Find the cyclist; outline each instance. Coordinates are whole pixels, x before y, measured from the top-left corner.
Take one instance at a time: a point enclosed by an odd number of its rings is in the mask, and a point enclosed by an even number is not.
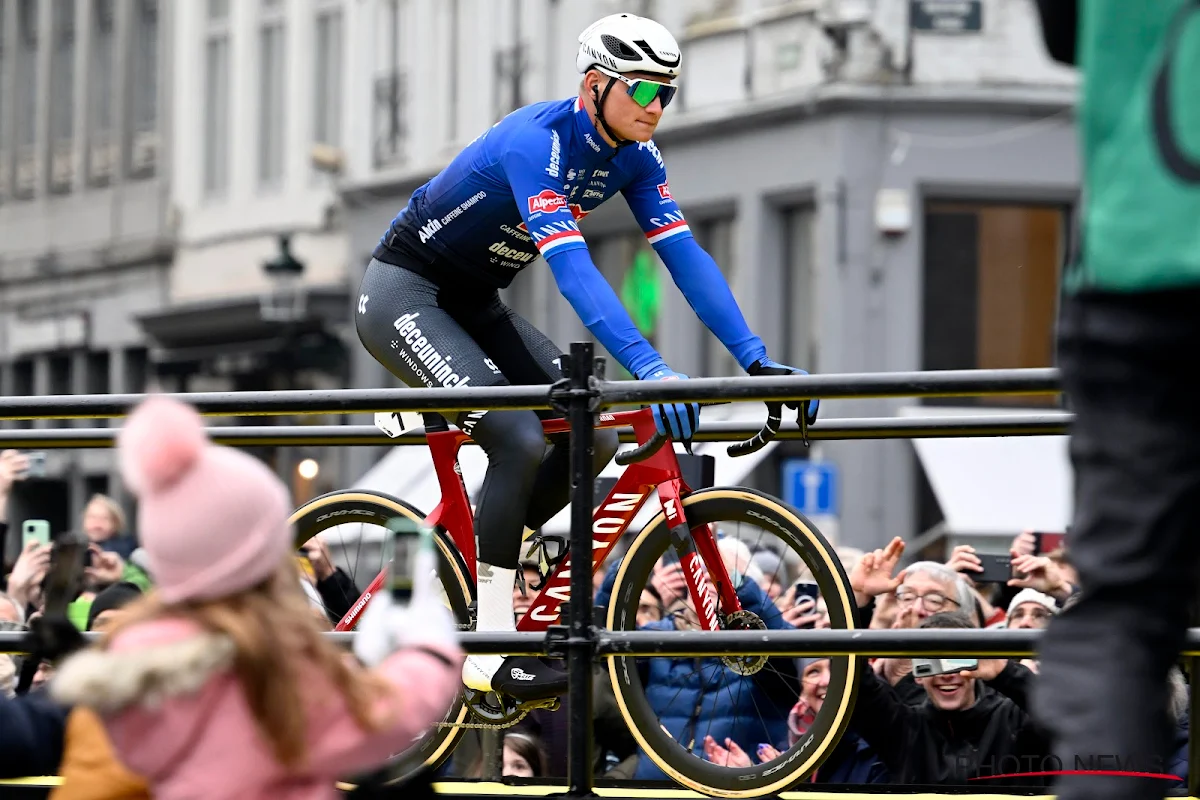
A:
[[[576,222],[619,191],[697,315],[751,375],[807,374],[771,361],[761,340],[751,332],[717,264],[695,241],[670,191],[663,158],[650,138],[677,89],[682,53],[673,36],[658,22],[630,14],[615,14],[595,22],[580,35],[577,66],[583,76],[577,97],[533,104],[511,113],[467,146],[441,173],[417,190],[380,239],[362,281],[356,321],[360,339],[371,354],[406,384],[447,387],[550,383],[561,378],[561,352],[550,339],[502,303],[497,292],[540,255],[547,261],[560,291],[592,334],[621,365],[639,380],[674,380],[688,377],[673,370],[639,332],[592,260]],[[460,413],[455,422],[485,450],[489,464],[476,506],[478,630],[503,631],[515,628],[512,592],[524,528],[537,529],[567,504],[570,496],[566,441],[546,445],[538,412],[497,410]],[[566,674],[533,657],[471,656],[463,668],[463,681],[471,689],[502,692],[520,701],[556,696],[566,690]],[[698,404],[669,404],[653,407],[657,427],[675,440],[690,440],[698,424]],[[597,473],[617,450],[614,431],[597,432],[595,468]],[[815,420],[816,401],[805,410]]]

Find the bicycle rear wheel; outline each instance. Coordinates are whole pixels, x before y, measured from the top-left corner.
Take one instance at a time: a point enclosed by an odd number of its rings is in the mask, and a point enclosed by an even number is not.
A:
[[[363,543],[367,538],[382,539],[382,532],[369,537],[365,526],[374,526],[385,532],[389,521],[401,517],[420,524],[426,516],[407,503],[384,494],[368,491],[338,491],[313,499],[293,512],[290,522],[295,525],[295,541],[297,549],[321,533],[327,544],[341,544],[342,559],[335,556],[335,563],[341,561],[349,566],[347,571],[360,593],[390,560],[390,555]],[[392,757],[386,766],[388,782],[408,778],[424,765],[437,769],[450,756],[464,733],[463,723],[468,721],[469,712],[460,693],[440,725],[430,730],[407,750]],[[444,601],[454,614],[461,630],[466,631],[473,627],[470,612],[473,585],[462,557],[446,532],[439,528],[434,531],[439,575]]]
[[[779,671],[772,665],[793,666],[776,658],[760,665],[762,679],[771,681],[774,708],[763,702],[757,676],[752,687],[745,679],[753,659],[738,656],[669,659],[667,682],[660,683],[654,700],[647,698],[646,686],[656,678],[643,679],[637,656],[611,657],[609,671],[619,708],[644,753],[671,779],[699,792],[718,797],[751,798],[779,792],[809,777],[830,753],[848,724],[857,688],[855,679],[862,664],[858,655],[831,658],[829,685],[815,722],[791,745],[768,738],[739,742],[749,754],[759,742],[769,742],[780,750],[779,758],[745,767],[720,766],[695,753],[695,743],[704,741],[703,723],[712,728],[717,697],[737,708],[748,707],[750,716],[757,712],[761,730],[779,732],[778,698],[785,696],[793,678],[799,695],[799,678]],[[717,488],[695,493],[682,500],[688,522],[693,528],[707,524],[751,547],[748,530],[762,530],[783,544],[769,546],[783,562],[803,562],[811,571],[828,608],[831,628],[855,628],[856,606],[847,577],[833,547],[803,515],[771,497],[750,490]],[[636,630],[642,589],[651,583],[656,565],[670,544],[668,527],[661,513],[638,534],[619,567],[608,612],[608,627],[612,630]],[[694,710],[669,693],[692,680],[679,672],[693,665],[711,706],[702,713],[699,699]],[[695,718],[681,729],[688,741],[678,742],[663,724],[679,725],[679,716],[691,714]],[[763,614],[781,613],[773,602],[762,601]],[[743,731],[756,729],[754,720],[739,726],[736,719],[732,726]]]

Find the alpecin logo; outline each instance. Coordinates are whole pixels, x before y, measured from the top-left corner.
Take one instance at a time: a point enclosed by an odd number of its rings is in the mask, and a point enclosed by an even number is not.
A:
[[[552,213],[567,206],[567,198],[562,194],[550,189],[544,189],[537,195],[528,197],[528,215],[539,213]]]

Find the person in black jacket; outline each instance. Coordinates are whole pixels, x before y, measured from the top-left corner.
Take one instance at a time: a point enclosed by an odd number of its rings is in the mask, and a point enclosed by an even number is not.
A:
[[[1031,671],[1015,662],[1004,659],[980,659],[974,671],[917,678],[927,697],[919,706],[904,701],[891,686],[864,666],[860,691],[850,725],[874,750],[890,772],[894,783],[928,785],[972,785],[982,788],[998,786],[1045,786],[1044,777],[992,778],[1003,774],[1037,772],[1058,767],[1048,763],[1050,744],[1042,729],[1036,725],[1025,709]],[[942,612],[922,621],[920,628],[975,628],[970,619],[962,612]]]
[[[344,570],[334,565],[327,545],[319,537],[313,537],[301,547],[301,551],[312,567],[315,587],[320,596],[323,608],[331,623],[335,624],[340,621],[360,597],[362,592]]]

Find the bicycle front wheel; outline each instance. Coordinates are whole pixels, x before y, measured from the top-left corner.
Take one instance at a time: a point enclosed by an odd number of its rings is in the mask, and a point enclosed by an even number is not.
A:
[[[619,708],[644,753],[670,778],[698,792],[718,797],[751,798],[779,792],[809,777],[831,752],[848,724],[856,691],[861,656],[832,657],[826,695],[813,723],[788,745],[787,717],[800,692],[800,671],[792,658],[778,656],[765,661],[733,655],[725,657],[686,658],[621,656],[610,658],[610,675]],[[737,592],[758,597],[758,616],[767,627],[780,627],[783,614],[771,592],[790,585],[802,563],[812,574],[827,607],[831,628],[855,628],[856,606],[845,572],[833,547],[804,516],[772,497],[751,490],[719,488],[697,492],[682,500],[688,523],[694,529],[709,524],[714,533],[739,542],[725,551],[770,551],[779,558],[781,574],[769,592],[772,575],[763,576],[763,587],[744,587]],[[620,566],[608,612],[608,627],[615,631],[636,629],[641,595],[671,542],[665,518],[661,513],[638,534]],[[708,734],[720,745],[732,729],[749,739],[738,743],[750,755],[758,743],[770,743],[780,751],[776,759],[739,767],[719,765],[704,758],[702,743]],[[745,713],[748,719],[713,721],[717,707]],[[685,606],[669,628],[695,627]]]
[[[391,557],[377,545],[384,540],[390,520],[401,518],[420,524],[426,516],[410,505],[385,494],[362,490],[333,492],[314,499],[294,511],[289,522],[295,525],[295,542],[297,549],[319,534],[336,552],[335,561],[340,562],[360,592],[386,565]],[[469,712],[460,693],[439,725],[429,731],[404,752],[392,756],[386,767],[387,782],[403,781],[423,766],[437,768],[449,758],[465,731],[462,725],[468,721]],[[461,631],[472,629],[470,610],[473,588],[462,556],[444,530],[438,529],[434,531],[439,579],[444,603],[452,611]]]

